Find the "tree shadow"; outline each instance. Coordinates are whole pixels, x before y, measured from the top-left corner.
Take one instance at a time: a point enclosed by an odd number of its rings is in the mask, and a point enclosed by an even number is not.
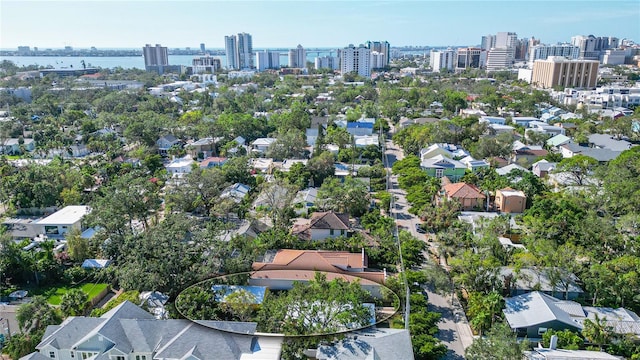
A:
[[[447,330],[440,329],[436,337],[440,340],[444,342],[454,342],[455,340],[455,334],[454,330],[450,329],[445,329]]]
[[[429,303],[428,306],[428,310],[432,312],[436,312],[441,314],[441,319],[445,320],[444,319],[453,321],[454,319],[454,315],[451,310],[447,307],[440,306]]]

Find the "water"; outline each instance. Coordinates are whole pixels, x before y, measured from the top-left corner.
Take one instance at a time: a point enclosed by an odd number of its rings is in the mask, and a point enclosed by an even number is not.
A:
[[[78,56],[79,57],[51,56],[0,56],[0,61],[9,60],[19,66],[35,65],[47,67],[51,66],[54,68],[82,68],[81,60],[84,60],[87,67],[114,68],[119,67],[127,69],[133,68],[138,69],[144,69],[144,60],[142,56],[104,57]],[[168,59],[170,65],[180,65],[191,66],[193,58],[198,57],[197,55],[169,55]],[[324,56],[329,55],[328,51],[324,52],[315,52],[307,54],[307,61],[313,62],[316,56]],[[284,66],[288,65],[288,54],[280,54],[280,64]],[[212,56],[220,59],[223,69],[226,65],[226,60],[225,56]],[[331,55],[335,56],[335,52]]]

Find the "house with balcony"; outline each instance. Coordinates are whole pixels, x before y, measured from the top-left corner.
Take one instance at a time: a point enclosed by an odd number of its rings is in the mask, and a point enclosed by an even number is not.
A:
[[[429,176],[439,178],[446,177],[453,182],[457,181],[464,176],[468,166],[459,161],[448,158],[442,155],[438,155],[431,158],[425,159],[420,163],[421,168],[425,170]]]

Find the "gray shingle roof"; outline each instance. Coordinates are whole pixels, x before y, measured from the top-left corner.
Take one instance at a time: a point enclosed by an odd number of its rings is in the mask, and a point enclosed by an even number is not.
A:
[[[351,333],[348,337],[334,345],[322,345],[317,349],[316,358],[319,360],[367,360],[371,359],[380,360],[413,360],[414,356],[409,332],[403,329],[375,328],[371,328]]]
[[[506,308],[503,310],[506,319],[512,329],[521,328],[525,328],[553,321],[558,321],[579,329],[583,328],[581,324],[575,320],[566,312],[556,305],[560,300],[537,291],[505,299]]]

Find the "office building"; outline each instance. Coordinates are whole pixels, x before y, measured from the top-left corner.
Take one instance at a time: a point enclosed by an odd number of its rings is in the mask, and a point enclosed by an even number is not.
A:
[[[390,46],[389,42],[385,41],[367,41],[364,46],[373,52],[375,51],[384,55],[385,63],[383,67],[384,67],[388,66],[390,59]],[[374,68],[376,67],[371,67]]]
[[[239,69],[239,64],[237,54],[237,40],[235,35],[231,35],[229,36],[225,36],[225,43],[226,65],[227,69],[235,70]]]
[[[595,87],[599,64],[598,60],[569,59],[562,57],[549,57],[545,60],[536,60],[534,63],[531,83],[537,86],[544,88],[562,87],[563,88],[591,88]]]
[[[582,35],[578,35],[571,38],[571,44],[579,47],[580,51],[579,58],[584,59],[598,59],[603,52],[608,49],[614,49],[619,47],[619,39],[615,37],[596,37],[592,35],[586,36]]]
[[[571,59],[578,59],[580,50],[577,46],[569,44],[562,44],[544,45],[536,45],[530,48],[529,53],[529,67],[532,68],[533,64],[536,60],[546,60],[550,56],[560,56],[565,57]]]
[[[208,55],[200,57],[194,58],[192,61],[192,69],[191,74],[215,73],[221,69],[221,63],[220,59]]]
[[[486,51],[480,48],[473,48],[459,48],[456,53],[455,68],[456,72],[462,71],[468,68],[483,68],[485,65],[487,53]]]
[[[340,61],[339,57],[328,56],[325,56],[321,57],[316,57],[314,60],[314,65],[316,70],[322,69],[326,69],[337,70],[340,68]]]
[[[368,77],[371,75],[371,69],[370,62],[371,50],[361,45],[357,47],[351,44],[340,51],[340,69],[342,74],[352,73],[356,73],[361,76]]]
[[[202,43],[200,45],[200,51],[204,53],[205,51],[205,45],[206,44]]]
[[[225,36],[225,49],[227,61],[227,68],[236,70],[243,69],[250,69],[254,68],[253,50],[252,41],[252,36],[247,33],[240,33],[236,35]]]
[[[618,50],[614,49],[606,49],[602,57],[602,64],[607,65],[621,65],[625,63],[626,51],[621,49]]]
[[[512,64],[512,52],[508,49],[504,47],[499,47],[497,48],[493,48],[488,51],[486,65],[486,71],[489,72],[508,69]]]
[[[264,50],[266,51],[256,52],[256,67],[258,71],[263,71],[267,69],[279,69],[280,67],[279,59],[280,53],[275,51],[270,51]]]
[[[150,44],[146,44],[143,50],[143,54],[145,65],[146,71],[156,71],[160,74],[164,74],[164,67],[169,66],[168,57],[168,52],[167,47],[162,47],[160,44],[156,44],[154,48]]]
[[[295,48],[289,50],[289,61],[288,65],[292,68],[306,68],[306,52],[304,48],[300,44]]]
[[[492,35],[490,34],[488,35],[483,36],[482,35],[480,48],[486,51],[488,51],[492,48],[497,47],[495,46],[496,40],[496,35]]]
[[[433,72],[444,72],[453,71],[455,62],[456,54],[454,50],[450,48],[440,51],[432,50],[430,54],[430,66]]]

